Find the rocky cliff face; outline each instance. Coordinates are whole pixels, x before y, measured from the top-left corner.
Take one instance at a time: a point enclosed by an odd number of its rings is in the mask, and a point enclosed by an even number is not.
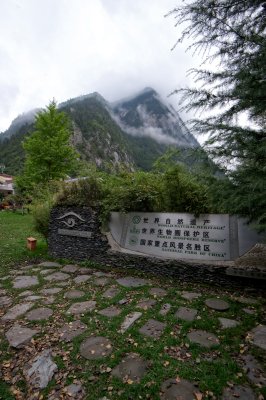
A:
[[[153,89],[147,88],[138,94],[132,97],[117,102],[111,105],[114,119],[123,130],[129,134],[134,136],[149,137],[160,143],[171,145],[175,145],[182,148],[192,148],[199,147],[199,144],[193,135],[189,132],[181,118],[172,106],[168,106]]]

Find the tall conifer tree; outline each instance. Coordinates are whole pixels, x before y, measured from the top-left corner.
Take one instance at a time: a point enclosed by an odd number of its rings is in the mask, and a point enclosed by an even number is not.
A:
[[[262,228],[266,226],[266,42],[265,38],[266,20],[266,1],[260,0],[192,0],[168,13],[175,16],[178,25],[185,24],[182,34],[177,43],[189,38],[192,44],[188,47],[204,54],[205,65],[214,62],[211,68],[201,68],[192,70],[197,84],[197,88],[184,88],[178,91],[185,109],[209,111],[209,117],[191,120],[193,128],[196,133],[209,133],[209,139],[206,143],[207,147],[212,155],[228,168],[226,173],[230,176],[232,185],[226,186],[231,189],[227,195],[233,212],[249,216],[250,220],[257,221]],[[244,115],[248,122],[240,123]]]

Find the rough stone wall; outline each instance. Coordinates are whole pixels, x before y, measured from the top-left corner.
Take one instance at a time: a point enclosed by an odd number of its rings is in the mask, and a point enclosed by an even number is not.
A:
[[[51,255],[57,258],[61,258],[73,260],[84,260],[89,259],[94,255],[100,254],[108,250],[109,246],[107,238],[101,233],[97,210],[90,209],[86,207],[56,207],[51,210],[49,229],[48,244],[50,256]],[[72,231],[74,230],[86,232],[92,232],[92,238],[63,235],[58,234],[58,229],[66,229]],[[69,219],[73,219],[76,224],[72,227],[67,225]],[[70,214],[64,218],[60,218],[69,213],[74,213],[81,217],[81,220],[75,216]]]
[[[252,275],[248,280],[240,277],[230,276],[226,274],[228,267],[227,265],[215,265],[205,264],[201,262],[190,262],[183,260],[167,260],[139,255],[127,254],[111,250],[105,235],[101,233],[99,220],[97,211],[83,207],[57,207],[52,210],[49,231],[48,245],[50,255],[56,258],[62,258],[77,261],[89,260],[110,268],[133,269],[139,272],[150,273],[187,282],[198,282],[222,286],[259,288],[264,282],[252,281]],[[90,239],[81,237],[64,236],[58,234],[58,229],[62,228],[62,219],[57,219],[65,214],[73,211],[84,219],[85,222],[79,221],[75,229],[92,232],[92,236]]]

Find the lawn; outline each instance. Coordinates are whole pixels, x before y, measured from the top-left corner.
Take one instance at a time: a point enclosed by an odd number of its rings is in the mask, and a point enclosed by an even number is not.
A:
[[[18,263],[38,257],[39,259],[47,256],[47,247],[45,239],[34,230],[33,216],[30,214],[20,214],[9,211],[1,211],[0,214],[0,274],[1,276],[5,274],[8,267],[12,266]],[[27,237],[34,236],[37,240],[37,250],[31,253],[26,247]]]

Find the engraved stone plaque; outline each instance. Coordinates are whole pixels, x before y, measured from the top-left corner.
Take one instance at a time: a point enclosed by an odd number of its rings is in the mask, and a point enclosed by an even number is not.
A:
[[[120,229],[122,233],[119,244],[127,249],[151,255],[177,259],[179,258],[205,260],[219,260],[224,261],[230,259],[229,230],[229,215],[225,214],[207,214],[196,217],[192,214],[184,213],[177,214],[173,213],[137,213],[130,212],[124,222],[123,226]],[[117,226],[115,230],[117,233]]]

